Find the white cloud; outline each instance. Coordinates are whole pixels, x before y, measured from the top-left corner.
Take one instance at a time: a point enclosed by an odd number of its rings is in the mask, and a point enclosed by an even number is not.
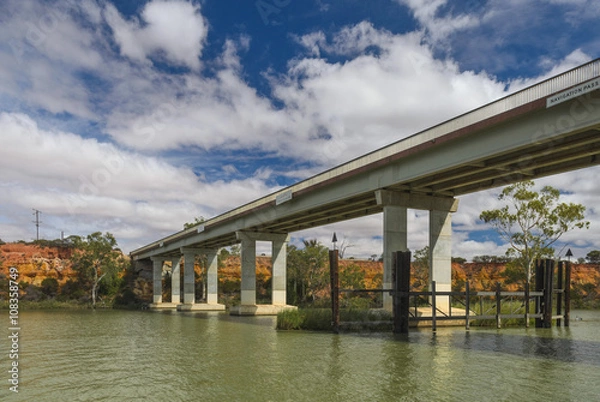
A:
[[[400,35],[362,21],[332,33],[318,30],[295,39],[307,52],[290,60],[286,71],[265,73],[275,100],[261,95],[248,81],[241,56],[258,46],[246,35],[225,39],[221,54],[210,62],[210,77],[201,69],[209,26],[198,5],[183,1],[151,1],[142,8],[140,16],[124,18],[111,3],[92,1],[50,3],[27,0],[0,4],[4,16],[0,28],[0,88],[0,132],[3,140],[0,150],[0,230],[3,240],[28,238],[32,207],[43,210],[46,228],[54,230],[56,238],[62,229],[84,232],[102,229],[115,233],[126,250],[177,230],[197,216],[210,217],[271,192],[275,187],[266,184],[275,175],[301,179],[395,141],[505,95],[505,84],[513,91],[590,59],[583,48],[572,50],[567,57],[546,56],[537,61],[545,73],[537,77],[503,82],[484,72],[464,71],[465,57],[457,60],[439,55],[439,47],[456,47],[458,43],[447,39],[485,27],[495,34],[476,39],[508,41],[529,19],[511,19],[510,13],[531,16],[535,8],[521,1],[490,1],[471,14],[455,12],[447,0],[398,1],[410,7],[422,30]],[[302,167],[275,172],[268,166],[249,175],[235,165],[226,165],[218,172],[241,179],[218,181],[183,164],[179,168],[159,157],[163,151],[185,152],[185,161],[195,159],[197,148],[210,158],[210,151],[230,150],[251,154],[258,149],[271,155],[289,157]],[[497,205],[495,190],[463,197],[455,217],[454,255],[502,254],[504,245],[469,240],[467,234],[485,229],[477,218],[482,209]],[[587,205],[592,228],[584,237],[575,234],[564,237],[582,250],[588,247],[600,248],[600,219],[594,206],[599,195],[595,181],[597,168],[547,179],[563,190],[575,192],[572,198]],[[348,250],[349,255],[370,256],[380,247],[381,221],[380,215],[294,234],[329,243],[333,230],[356,246]],[[411,212],[409,247],[414,251],[427,245],[427,214]],[[93,133],[51,129],[75,117],[98,129]],[[583,8],[597,9],[596,2],[553,0],[573,8],[573,18],[583,15]],[[173,75],[154,66],[153,60],[190,69]],[[99,134],[110,136],[113,143],[83,137]],[[491,59],[494,64],[511,62],[500,57]],[[490,58],[490,51],[481,51],[477,57]]]
[[[273,191],[259,178],[252,177],[226,182],[207,183],[200,181],[190,169],[174,167],[159,159],[121,150],[111,144],[101,143],[93,139],[84,139],[74,134],[41,130],[30,117],[20,114],[0,113],[0,128],[4,146],[0,148],[0,169],[3,173],[0,179],[0,205],[9,212],[36,208],[43,211],[47,225],[56,227],[54,234],[48,234],[48,238],[57,238],[62,229],[80,231],[87,227],[105,228],[125,241],[123,247],[130,250],[133,239],[138,246],[140,241],[152,241],[157,236],[169,234],[182,228],[183,223],[190,221],[196,216],[211,217]],[[3,240],[19,240],[13,236],[23,233],[31,219],[29,214],[21,215],[17,214],[13,223],[0,222],[0,227],[12,235],[3,235]],[[134,239],[126,238],[136,232],[138,237]],[[21,229],[13,230],[21,224]]]
[[[121,54],[139,62],[150,62],[151,57],[165,58],[173,64],[186,66],[197,71],[200,67],[200,58],[205,40],[207,35],[208,27],[200,12],[200,6],[186,1],[179,1],[153,0],[145,5],[141,15],[144,24],[137,20],[126,21],[112,4],[107,3],[104,15],[114,34],[115,39],[120,46]]]
[[[397,0],[398,2],[407,6],[412,12],[415,18],[426,32],[428,40],[435,44],[446,44],[448,36],[456,32],[472,28],[480,24],[479,17],[471,13],[457,15],[457,16],[452,15],[440,16],[438,12],[441,7],[445,6],[449,2],[446,0]],[[474,10],[467,10],[471,12]]]

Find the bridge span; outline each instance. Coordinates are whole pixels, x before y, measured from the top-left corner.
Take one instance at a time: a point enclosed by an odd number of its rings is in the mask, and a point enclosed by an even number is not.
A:
[[[439,292],[451,289],[451,214],[458,209],[458,196],[522,181],[593,166],[600,163],[600,58],[360,157],[293,185],[132,251],[131,256],[135,264],[148,264],[152,261],[154,280],[153,308],[167,307],[181,310],[224,309],[217,301],[217,253],[220,248],[240,243],[242,259],[241,305],[231,310],[233,314],[272,314],[286,307],[286,250],[289,234],[300,230],[383,212],[384,228],[384,288],[391,288],[391,265],[392,251],[407,251],[407,209],[427,210],[430,214],[430,279],[436,281]],[[273,276],[271,305],[256,305],[255,241],[272,241]],[[208,288],[206,303],[195,303],[193,262],[197,254],[207,256]],[[162,301],[162,266],[167,259],[173,261],[173,299],[169,304]],[[182,301],[179,292],[179,260],[183,256],[184,295]],[[391,309],[391,298],[385,297],[384,306]]]

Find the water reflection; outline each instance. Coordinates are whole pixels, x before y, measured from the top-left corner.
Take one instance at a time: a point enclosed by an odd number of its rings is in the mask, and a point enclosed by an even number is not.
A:
[[[436,334],[427,329],[413,331],[407,335],[379,334],[341,334],[276,331],[274,317],[233,317],[219,313],[87,312],[23,312],[23,349],[23,393],[11,399],[17,401],[140,400],[153,401],[172,400],[239,401],[355,401],[372,400],[387,401],[526,400],[530,401],[559,400],[596,400],[600,392],[600,347],[597,336],[600,322],[580,321],[570,329],[526,330],[522,328],[497,330],[483,329],[438,329]],[[0,399],[4,398],[6,389],[0,389]]]
[[[574,340],[568,337],[569,331],[552,332],[556,330],[531,330],[519,335],[515,329],[504,329],[494,333],[480,330],[470,331],[463,335],[459,334],[454,335],[453,347],[485,352],[492,352],[533,358],[552,359],[567,362],[575,362],[600,366],[600,342],[595,342],[583,340]],[[521,332],[526,331],[521,328]]]

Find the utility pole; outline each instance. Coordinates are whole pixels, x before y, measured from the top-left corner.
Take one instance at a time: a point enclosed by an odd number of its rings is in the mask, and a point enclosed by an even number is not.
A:
[[[35,221],[32,222],[35,223],[36,227],[36,240],[39,240],[39,226],[41,222],[39,219],[40,219],[41,211],[37,210],[38,209],[33,209],[34,213],[32,214],[36,216]]]

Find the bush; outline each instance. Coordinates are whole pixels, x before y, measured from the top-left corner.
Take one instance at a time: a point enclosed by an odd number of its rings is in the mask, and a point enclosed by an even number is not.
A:
[[[330,309],[322,308],[310,308],[306,309],[290,310],[279,313],[277,317],[277,329],[286,330],[305,330],[328,331],[332,330],[332,317]],[[340,319],[342,323],[347,322],[352,324],[346,325],[342,325],[345,329],[354,330],[391,330],[391,313],[383,310],[355,309],[342,309],[340,312]]]
[[[44,295],[49,298],[53,298],[56,297],[59,288],[59,284],[56,278],[46,278],[42,281],[41,286],[41,290]]]
[[[286,310],[281,312],[277,316],[277,329],[284,330],[297,330],[302,329],[303,324],[305,319],[305,315],[301,311],[297,310]]]

